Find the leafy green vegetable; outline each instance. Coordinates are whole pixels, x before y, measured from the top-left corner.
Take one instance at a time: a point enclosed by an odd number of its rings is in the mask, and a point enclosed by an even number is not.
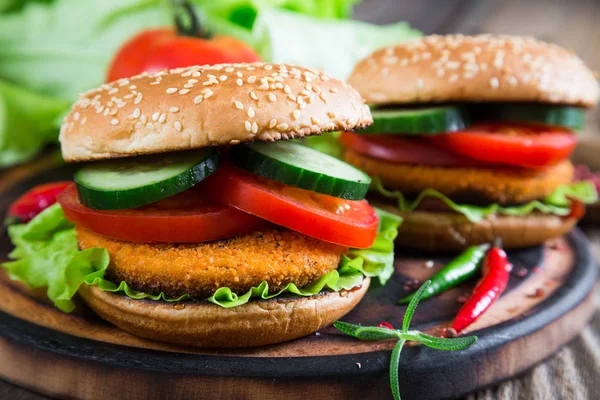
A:
[[[461,204],[457,204],[445,195],[434,189],[427,189],[422,192],[412,201],[408,201],[400,191],[390,191],[384,188],[380,178],[374,177],[372,181],[372,189],[387,198],[396,200],[400,211],[408,212],[414,210],[426,198],[434,198],[438,199],[455,212],[462,214],[471,222],[478,222],[490,215],[496,213],[500,214],[522,216],[535,211],[562,216],[568,215],[570,211],[569,206],[570,202],[569,197],[587,204],[593,203],[599,198],[594,185],[586,180],[559,187],[542,201],[535,200],[522,205],[505,207],[493,203],[487,206],[480,206]]]
[[[363,340],[378,340],[395,339],[397,342],[393,349],[390,361],[390,385],[394,399],[400,400],[399,381],[399,362],[402,349],[406,341],[415,341],[431,348],[450,351],[453,350],[460,350],[469,347],[477,341],[477,336],[453,338],[444,338],[431,336],[416,330],[409,330],[411,321],[417,306],[423,295],[428,291],[431,281],[427,281],[420,287],[411,300],[408,306],[403,319],[402,329],[391,329],[376,327],[365,327],[341,321],[336,321],[333,326],[345,334]]]
[[[95,285],[104,291],[120,293],[135,299],[149,299],[173,302],[192,299],[186,295],[176,298],[170,298],[163,293],[153,295],[134,290],[124,282],[117,284],[103,278],[110,262],[106,249],[97,248],[79,251],[75,232],[72,224],[64,218],[63,210],[56,204],[43,211],[28,224],[9,226],[9,235],[15,246],[15,250],[10,254],[10,258],[16,260],[2,265],[8,272],[12,278],[20,281],[33,288],[48,288],[47,295],[59,309],[68,312],[74,308],[72,298],[82,284]],[[397,229],[401,220],[392,214],[380,212],[379,234],[372,248],[362,250],[352,249],[344,256],[338,269],[330,272],[311,284],[300,288],[292,284],[277,292],[270,293],[267,282],[263,282],[257,287],[251,288],[247,293],[239,295],[226,288],[219,288],[208,301],[226,308],[235,307],[246,303],[252,299],[268,299],[285,294],[292,294],[302,296],[310,296],[318,293],[325,289],[336,291],[353,288],[361,284],[365,276],[378,277],[381,284],[385,283],[393,271],[393,241],[397,234]]]
[[[283,62],[311,67],[324,70],[334,77],[341,78],[347,78],[350,74],[354,65],[360,60],[378,48],[421,36],[420,32],[411,28],[408,24],[402,22],[385,26],[379,26],[357,21],[343,21],[319,20],[302,15],[272,9],[259,14],[253,29],[253,36],[258,39],[253,44],[266,61]]]
[[[343,159],[344,148],[339,140],[341,132],[326,132],[320,135],[308,136],[300,140],[307,146],[326,154],[330,155],[339,159]]]
[[[31,158],[37,153],[46,142],[55,141],[58,133],[59,119],[69,106],[69,102],[47,96],[43,96],[17,86],[0,81],[0,169]]]

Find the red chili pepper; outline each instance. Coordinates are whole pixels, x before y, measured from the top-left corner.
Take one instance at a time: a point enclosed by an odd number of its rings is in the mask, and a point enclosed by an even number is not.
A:
[[[392,330],[394,329],[392,325],[387,322],[382,322],[377,325],[378,328],[384,328]]]
[[[512,267],[508,260],[506,253],[501,247],[498,240],[491,249],[487,253],[482,266],[483,277],[476,286],[472,294],[465,304],[460,309],[452,324],[452,328],[458,332],[462,331],[482,315],[504,291],[507,285]]]
[[[570,211],[566,218],[573,218],[578,219],[578,220],[583,218],[585,214],[585,204],[577,200],[570,198]]]
[[[39,185],[28,191],[11,204],[8,211],[5,224],[18,223],[25,223],[29,221],[39,214],[43,210],[56,203],[56,196],[60,193],[73,182],[67,181],[61,181]]]

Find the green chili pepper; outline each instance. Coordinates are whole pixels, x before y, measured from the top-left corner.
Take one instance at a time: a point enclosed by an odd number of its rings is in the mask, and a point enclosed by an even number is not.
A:
[[[427,290],[421,299],[424,300],[435,296],[470,279],[476,275],[479,269],[481,262],[490,246],[488,243],[476,246],[470,247],[449,263],[431,278],[431,283]],[[408,304],[414,296],[414,293],[398,301],[401,304]]]

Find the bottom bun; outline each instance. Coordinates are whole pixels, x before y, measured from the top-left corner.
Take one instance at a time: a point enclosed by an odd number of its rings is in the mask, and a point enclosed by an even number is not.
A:
[[[521,248],[540,244],[550,238],[562,235],[570,231],[578,221],[574,218],[566,218],[549,214],[534,213],[524,216],[492,215],[477,223],[471,222],[461,214],[448,212],[431,212],[425,211],[399,212],[396,207],[385,204],[374,204],[377,206],[401,216],[403,219],[396,242],[398,246],[435,253],[459,251],[473,245],[493,242],[495,238],[501,238],[503,247],[508,249]]]
[[[159,341],[183,345],[210,348],[233,348],[259,346],[283,342],[311,334],[339,319],[353,309],[364,296],[369,286],[370,279],[365,277],[362,285],[357,288],[335,292],[325,292],[309,297],[280,297],[269,300],[255,300],[240,306],[227,309],[211,303],[188,302],[172,303],[148,300],[135,300],[123,295],[102,291],[96,286],[82,285],[79,292],[88,306],[101,317],[125,331],[138,336]]]

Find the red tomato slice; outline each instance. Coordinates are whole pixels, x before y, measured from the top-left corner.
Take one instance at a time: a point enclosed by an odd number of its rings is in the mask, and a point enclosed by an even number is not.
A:
[[[215,203],[207,196],[195,188],[150,205],[133,209],[110,211],[100,211],[87,208],[79,202],[75,185],[71,185],[58,198],[67,219],[75,224],[107,237],[134,242],[193,243],[198,243],[226,238],[253,231],[268,225],[265,221],[227,206]]]
[[[72,183],[71,181],[61,181],[44,184],[41,184],[26,192],[14,202],[9,207],[6,220],[8,223],[15,222],[24,223],[28,222],[36,216],[43,210],[56,203],[56,197]]]
[[[318,239],[348,247],[365,248],[372,246],[378,231],[378,218],[374,209],[365,201],[351,201],[324,195],[265,179],[231,165],[222,165],[214,174],[204,181],[200,185],[218,201],[290,229]]]
[[[519,124],[490,124],[475,124],[464,131],[432,136],[428,140],[441,148],[450,151],[478,160],[491,163],[503,164],[529,168],[536,168],[554,165],[568,158],[576,146],[576,138],[574,134],[565,128]]]
[[[440,148],[417,137],[409,137],[398,135],[364,135],[348,132],[343,132],[340,139],[345,146],[354,151],[367,156],[400,164],[411,164],[437,166],[460,167],[466,167],[489,166],[489,164],[479,161],[470,159]]]

